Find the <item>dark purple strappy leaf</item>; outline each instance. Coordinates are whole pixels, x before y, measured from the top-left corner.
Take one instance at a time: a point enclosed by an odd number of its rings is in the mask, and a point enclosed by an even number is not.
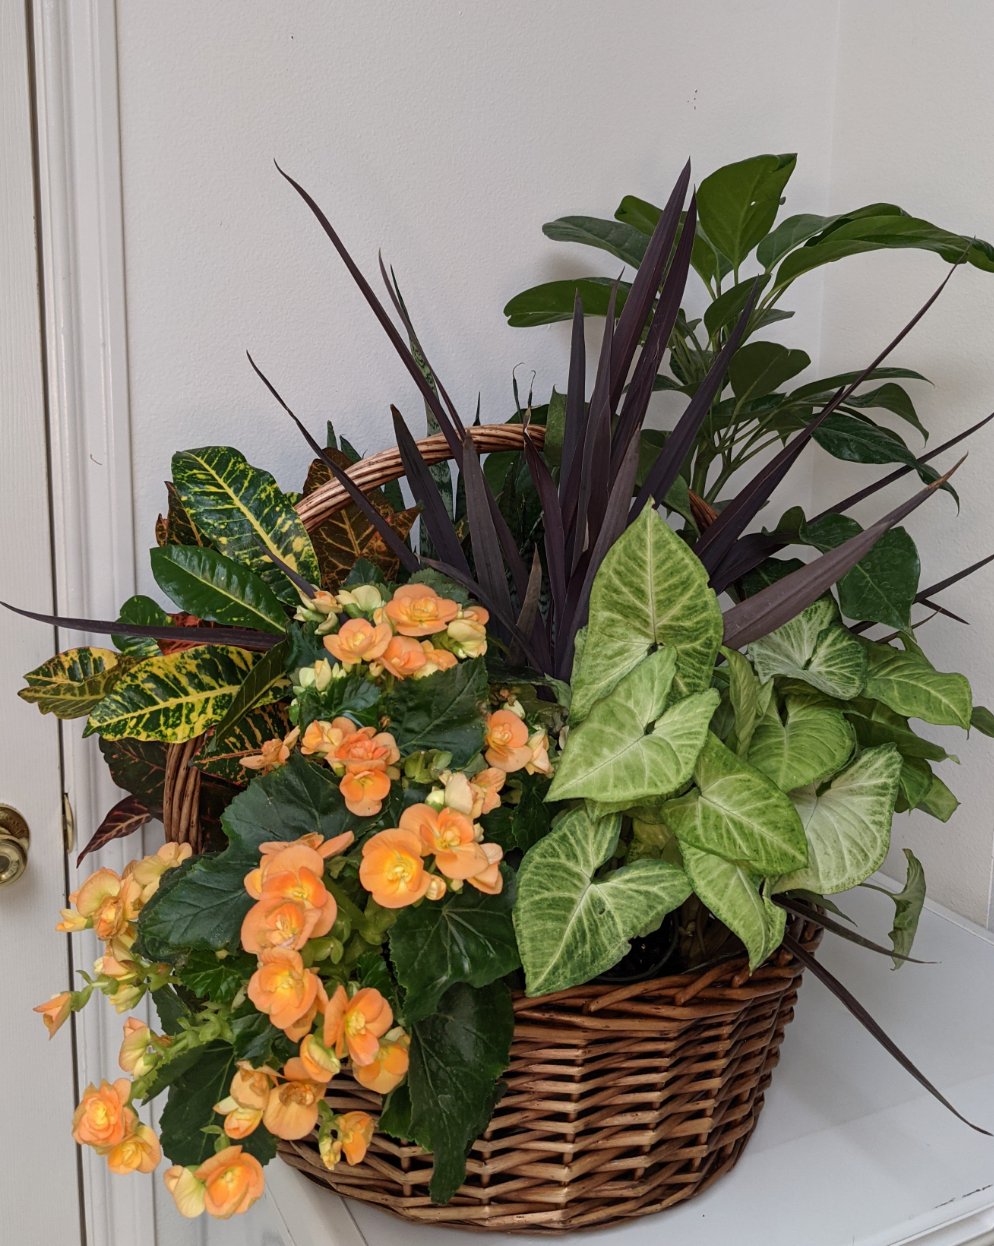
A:
[[[571,338],[571,346],[565,411],[563,444],[560,471],[559,496],[565,502],[567,488],[579,463],[579,453],[583,443],[586,414],[585,392],[586,372],[586,361],[583,305],[578,291],[575,296]]]
[[[543,514],[544,544],[554,616],[561,620],[564,611],[566,590],[565,541],[562,515],[554,481],[545,460],[532,442],[526,430],[523,444],[525,459],[541,505]]]
[[[391,412],[398,448],[410,489],[415,500],[422,508],[422,521],[426,524],[434,546],[442,559],[461,568],[468,574],[470,569],[448,509],[429,468],[418,450],[416,443],[399,410],[391,404]]]
[[[491,599],[498,602],[504,615],[512,616],[513,612],[501,548],[489,503],[489,495],[476,446],[468,445],[464,454],[462,473],[465,487],[467,514],[477,577]]]
[[[898,953],[859,934],[850,927],[841,923],[810,905],[798,902],[786,896],[777,895],[774,902],[787,911],[818,925],[823,929],[868,950],[876,952],[890,959],[895,959],[917,964],[935,964],[936,962],[922,960]]]
[[[98,634],[139,636],[158,640],[181,641],[185,643],[224,645],[250,650],[265,651],[282,642],[282,637],[250,629],[213,626],[160,626],[131,624],[116,620],[104,620],[71,617],[34,612],[0,601],[1,606],[24,617],[69,630]]]
[[[606,489],[596,487],[603,482],[604,470],[610,459],[610,448],[612,408],[610,404],[611,365],[615,327],[614,309],[618,283],[613,288],[605,323],[597,371],[586,418],[584,442],[580,453],[579,484],[575,508],[564,508],[564,523],[571,568],[575,568],[585,540],[592,541],[596,536],[606,505]]]

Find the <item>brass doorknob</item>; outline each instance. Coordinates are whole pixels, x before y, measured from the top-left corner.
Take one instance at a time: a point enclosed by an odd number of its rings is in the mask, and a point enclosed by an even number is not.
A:
[[[23,874],[27,867],[29,841],[30,837],[28,824],[21,814],[11,806],[0,804],[0,886],[12,884]]]

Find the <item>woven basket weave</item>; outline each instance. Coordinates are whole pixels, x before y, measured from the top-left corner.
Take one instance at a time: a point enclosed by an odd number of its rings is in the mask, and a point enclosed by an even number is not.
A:
[[[592,984],[540,998],[514,997],[515,1025],[505,1092],[486,1131],[470,1151],[466,1181],[446,1207],[430,1201],[431,1155],[376,1133],[363,1164],[326,1171],[313,1138],[280,1144],[283,1160],[334,1192],[381,1206],[413,1222],[509,1232],[553,1233],[586,1228],[659,1212],[700,1192],[733,1166],[755,1127],[795,1002],[804,969],[783,949],[750,977],[744,960],[726,961],[702,972],[660,978],[621,987]],[[200,771],[190,764],[204,741],[195,739],[168,749],[163,820],[167,839],[204,847],[200,816]],[[344,488],[332,481],[301,500],[296,508],[309,532],[350,502]],[[366,491],[404,475],[399,453],[392,449],[355,464],[348,473]],[[377,1115],[381,1100],[344,1074],[332,1080],[326,1098],[335,1111],[365,1110]],[[517,450],[526,434],[519,424],[470,429],[479,452]],[[444,436],[419,441],[421,455],[431,464],[451,457]],[[819,932],[792,919],[793,933],[811,950],[818,944]],[[533,425],[527,433],[541,446],[545,430]]]

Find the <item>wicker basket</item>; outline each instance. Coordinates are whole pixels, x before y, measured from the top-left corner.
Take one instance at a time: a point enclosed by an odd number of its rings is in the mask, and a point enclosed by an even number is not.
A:
[[[627,986],[587,985],[542,998],[514,997],[516,1020],[506,1087],[487,1130],[471,1150],[466,1181],[446,1207],[430,1201],[431,1155],[377,1133],[363,1164],[325,1170],[314,1139],[280,1144],[282,1159],[334,1192],[376,1204],[412,1221],[467,1228],[534,1233],[573,1231],[659,1212],[700,1192],[734,1165],[756,1124],[804,970],[784,949],[751,976],[743,959],[726,961],[703,972],[659,978]],[[168,839],[202,847],[199,770],[190,764],[203,742],[198,738],[168,750],[163,819]],[[344,489],[333,481],[302,499],[296,508],[309,531],[350,502]],[[349,473],[362,489],[374,489],[404,474],[398,451],[389,450],[353,465]],[[379,1110],[381,1099],[342,1074],[331,1083],[327,1098],[336,1111]],[[477,427],[470,432],[480,452],[519,449],[525,432],[520,424]],[[443,436],[420,440],[418,449],[430,464],[451,457]],[[818,944],[819,932],[792,919],[793,933],[811,950]],[[540,445],[545,429],[533,426],[528,433]]]

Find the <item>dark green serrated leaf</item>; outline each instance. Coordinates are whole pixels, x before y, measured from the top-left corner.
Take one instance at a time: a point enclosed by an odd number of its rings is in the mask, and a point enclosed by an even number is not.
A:
[[[438,672],[423,679],[403,681],[396,686],[387,703],[391,731],[403,756],[429,749],[438,749],[452,753],[452,763],[456,768],[465,765],[482,748],[487,684],[486,666],[481,658],[462,662],[448,670]]]

